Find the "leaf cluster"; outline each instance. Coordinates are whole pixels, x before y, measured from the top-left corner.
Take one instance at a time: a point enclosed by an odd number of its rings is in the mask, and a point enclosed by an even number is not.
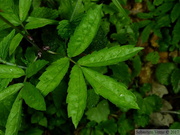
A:
[[[161,84],[172,88],[172,93],[178,94],[180,90],[179,86],[180,82],[179,57],[175,57],[172,62],[164,63],[160,63],[160,56],[158,51],[173,51],[179,49],[179,31],[180,17],[178,13],[179,2],[172,0],[162,0],[146,1],[148,9],[147,12],[135,14],[142,21],[132,22],[129,16],[132,12],[123,7],[128,4],[128,0],[113,0],[109,2],[97,0],[96,1],[86,0],[45,0],[47,1],[39,0],[0,0],[0,33],[0,134],[10,135],[25,134],[29,135],[54,134],[72,134],[72,132],[79,132],[76,134],[92,134],[97,135],[110,134],[114,135],[119,134],[123,135],[130,134],[133,129],[149,126],[151,113],[159,112],[162,107],[162,98],[153,94],[149,94],[153,88],[152,84],[145,84],[141,85],[139,82],[139,76],[142,72],[144,61],[152,64],[155,68],[155,80]],[[148,53],[144,58],[141,51],[144,47],[136,47],[139,41],[146,42],[151,37],[152,33],[158,36],[159,47],[153,52]],[[170,128],[175,128],[179,126],[179,122],[172,124]],[[142,2],[142,0],[137,0],[134,2]]]

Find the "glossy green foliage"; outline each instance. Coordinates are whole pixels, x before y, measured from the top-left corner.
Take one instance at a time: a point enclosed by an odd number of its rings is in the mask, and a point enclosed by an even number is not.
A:
[[[16,26],[20,25],[20,21],[18,16],[14,13],[16,11],[11,11],[10,13],[8,12],[0,12],[0,16],[1,15],[11,23]],[[9,27],[10,26],[5,24],[1,26],[2,28],[0,29],[4,29],[9,28]],[[3,24],[3,23],[2,22],[2,24]]]
[[[40,77],[39,79],[40,81],[37,85],[36,87],[40,90],[43,95],[46,96],[47,94],[55,89],[61,81],[66,73],[69,67],[69,59],[67,58],[62,58],[52,63]]]
[[[173,71],[171,75],[171,85],[172,83],[174,93],[176,93],[180,92],[180,69],[177,69],[173,70]]]
[[[12,80],[11,78],[8,78],[4,79],[0,79],[0,91],[4,90]]]
[[[94,107],[90,109],[86,112],[87,118],[92,121],[97,121],[95,122],[99,123],[103,121],[106,121],[108,118],[108,116],[110,113],[109,105],[107,101],[105,100],[101,101],[97,106],[98,107]]]
[[[9,47],[9,55],[12,55],[16,49],[19,45],[23,38],[23,36],[22,35],[18,33],[18,34],[15,35],[12,40]]]
[[[6,12],[13,12],[12,9],[12,7],[14,3],[14,1],[10,0],[0,0],[1,3],[0,8],[2,10]]]
[[[96,34],[97,31],[99,27],[102,15],[102,13],[101,9],[102,5],[100,5],[95,8],[96,9],[90,9],[84,17],[80,23],[79,26],[77,26],[73,35],[73,37],[72,35],[68,44],[68,50],[67,48],[68,55],[69,57],[73,57],[79,55],[81,53],[89,46],[93,39]]]
[[[0,101],[1,101],[14,94],[18,92],[23,86],[23,84],[21,83],[17,83],[19,84],[15,84],[11,85],[5,89],[1,91],[0,92]]]
[[[28,78],[32,76],[38,72],[40,70],[47,64],[48,64],[48,62],[44,60],[39,60],[35,61],[35,62],[30,64],[27,68],[26,71],[26,75]]]
[[[44,98],[41,94],[39,90],[34,86],[30,83],[26,82],[25,81],[24,86],[21,92],[22,96],[22,97],[25,101],[26,104],[32,108],[36,109],[37,110],[45,111],[46,109],[46,104]]]
[[[172,72],[175,68],[176,67],[175,64],[171,63],[162,63],[158,65],[156,69],[156,77],[158,81],[162,84],[166,85],[170,84],[170,77]]]
[[[7,120],[6,127],[5,135],[18,135],[18,131],[20,127],[21,122],[22,110],[22,103],[21,94],[19,93],[15,101],[14,102],[9,115]]]
[[[91,84],[97,94],[99,94],[110,101],[114,104],[118,106],[119,107],[131,108],[138,109],[138,105],[136,103],[136,98],[134,94],[132,92],[128,91],[125,85],[121,83],[116,82],[115,80],[107,76],[101,74],[97,72],[87,68],[82,68],[84,74],[89,83]]]
[[[66,101],[68,104],[68,116],[72,118],[73,123],[75,127],[76,128],[84,113],[85,108],[86,108],[87,90],[86,85],[81,69],[76,64],[72,69],[71,71],[69,85],[68,89],[68,93]]]
[[[1,121],[0,122],[0,126],[5,127],[6,123],[7,123],[7,119],[11,109],[16,97],[16,94],[15,94],[13,95],[12,95],[1,101],[0,102],[0,117]]]
[[[106,48],[96,52],[93,52],[93,53],[86,56],[85,56],[78,61],[78,65],[79,64],[83,66],[93,67],[104,66],[115,64],[119,62],[124,61],[132,57],[133,56],[143,48],[139,47],[134,47],[130,45],[126,45],[126,46],[119,47],[121,46],[115,46],[108,49]]]
[[[21,68],[15,66],[5,65],[0,64],[0,78],[18,78],[25,75],[24,69],[23,71]]]
[[[12,40],[15,33],[15,30],[12,30],[11,33],[10,33],[5,37],[3,39],[0,43],[0,58],[4,60],[7,58],[8,54],[8,48],[10,45],[11,40]]]
[[[22,22],[25,20],[28,14],[28,12],[30,8],[32,0],[19,0],[19,17]]]
[[[58,21],[44,18],[30,17],[28,17],[26,21],[28,22],[25,26],[26,29],[34,29],[42,27],[47,25],[58,24]]]
[[[160,92],[155,90],[166,89],[172,97],[179,94],[179,65],[180,61],[178,55],[179,39],[179,2],[175,0],[160,0],[148,1],[137,0],[133,1],[121,0],[104,1],[96,0],[19,0],[0,0],[0,108],[0,133],[9,135],[13,134],[24,135],[59,134],[64,134],[101,135],[108,134],[113,135],[117,134],[126,135],[133,133],[135,128],[149,128],[151,113],[164,111],[164,101],[159,97],[151,94]],[[167,110],[175,112],[178,109],[176,99],[172,100],[173,110]],[[159,81],[158,87],[154,86],[154,81]],[[168,58],[162,57],[168,53]],[[164,54],[158,51],[166,51]],[[142,52],[142,45],[145,49]],[[178,124],[171,127],[178,127]],[[166,61],[170,63],[160,63]],[[144,84],[144,80],[149,82]],[[149,81],[153,81],[152,85]],[[22,122],[20,119],[22,115]]]

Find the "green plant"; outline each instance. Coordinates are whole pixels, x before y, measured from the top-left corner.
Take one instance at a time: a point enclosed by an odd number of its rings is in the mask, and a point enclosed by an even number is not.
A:
[[[23,110],[22,112],[23,100],[31,108],[41,111],[47,111],[45,96],[56,89],[60,84],[67,72],[70,73],[70,77],[68,85],[67,96],[66,100],[67,104],[68,117],[71,117],[73,123],[76,129],[84,113],[86,107],[87,93],[87,86],[91,85],[95,92],[97,94],[107,99],[119,107],[129,109],[131,108],[138,109],[135,95],[130,91],[127,88],[124,84],[116,81],[115,80],[92,69],[92,67],[101,67],[110,65],[127,60],[139,52],[143,48],[130,45],[121,46],[117,45],[97,51],[82,57],[81,55],[93,40],[101,24],[102,12],[102,5],[97,5],[88,9],[87,13],[83,16],[81,21],[76,24],[74,29],[71,33],[71,22],[79,10],[76,8],[81,5],[81,1],[77,1],[77,2],[70,18],[70,22],[64,20],[60,22],[58,27],[59,35],[63,38],[70,38],[68,42],[66,41],[67,46],[59,46],[56,53],[46,48],[40,48],[35,42],[28,32],[29,29],[36,29],[51,24],[57,24],[58,20],[52,20],[57,17],[57,12],[58,11],[46,8],[34,8],[29,17],[28,14],[31,6],[38,6],[34,1],[28,0],[27,2],[20,0],[18,4],[15,2],[10,5],[5,7],[12,9],[11,6],[15,6],[14,10],[19,11],[17,15],[14,11],[10,18],[8,15],[13,12],[2,8],[0,17],[4,23],[1,23],[7,28],[10,26],[16,30],[12,30],[8,35],[4,37],[0,43],[1,52],[0,59],[1,64],[0,67],[1,88],[0,95],[0,103],[10,99],[12,106],[8,108],[10,114],[6,114],[7,121],[5,125],[5,135],[14,134],[18,134],[22,120]],[[25,51],[25,57],[21,55],[22,51],[20,44],[24,37],[35,47],[28,47]],[[42,126],[47,126],[47,121],[42,114],[38,122]],[[46,53],[58,55],[48,59],[44,55],[50,55]],[[20,51],[21,56],[17,56]],[[69,67],[73,67],[70,72]],[[49,113],[53,113],[52,108]],[[36,123],[32,118],[32,123]],[[89,84],[85,81],[84,76],[88,82]],[[40,75],[39,79],[35,78]],[[43,11],[47,11],[41,15]],[[49,16],[49,14],[53,14],[53,16]],[[36,57],[35,53],[39,53]],[[8,84],[12,81],[12,85]],[[46,71],[43,70],[46,66]],[[11,2],[7,0],[4,2]],[[17,27],[20,26],[22,30]],[[18,66],[22,64],[24,66]],[[5,124],[1,124],[2,127]],[[62,53],[60,52],[64,49]],[[36,118],[40,116],[37,115]]]
[[[19,135],[66,134],[97,135],[112,134],[131,135],[136,128],[161,128],[158,126],[167,126],[167,128],[178,128],[179,112],[178,102],[180,88],[179,85],[180,79],[179,62],[179,39],[178,33],[179,22],[178,7],[179,3],[175,0],[148,1],[136,0],[137,1],[118,0],[106,1],[96,0],[0,0],[0,110],[0,134],[5,135],[17,134]],[[176,122],[167,122],[172,116]],[[165,119],[158,120],[157,116],[161,116]],[[168,119],[165,118],[169,115]]]

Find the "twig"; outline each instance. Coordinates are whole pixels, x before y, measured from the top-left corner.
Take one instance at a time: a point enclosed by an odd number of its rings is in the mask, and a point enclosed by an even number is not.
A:
[[[180,115],[180,112],[174,111],[161,111],[161,113],[169,113],[176,114]]]
[[[13,28],[25,38],[26,38],[26,40],[32,44],[36,49],[37,47],[37,50],[41,50],[42,51],[30,38],[29,36],[25,34],[15,26],[5,18],[1,15],[0,16],[1,21],[2,20]]]
[[[0,58],[0,63],[6,64],[7,65],[16,66],[23,69],[26,69],[28,67],[21,66],[13,63],[7,62],[3,60]]]

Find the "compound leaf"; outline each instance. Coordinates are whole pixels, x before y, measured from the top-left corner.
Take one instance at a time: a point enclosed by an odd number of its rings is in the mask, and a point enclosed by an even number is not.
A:
[[[44,60],[39,60],[35,61],[35,62],[30,64],[27,68],[26,70],[26,74],[28,78],[35,74],[40,70],[47,64],[48,64],[48,62]]]
[[[13,105],[7,120],[6,127],[5,135],[17,135],[18,133],[18,131],[20,127],[21,122],[22,108],[22,101],[20,93],[19,93],[14,103],[13,104]]]
[[[40,90],[43,95],[46,96],[47,94],[55,89],[61,81],[66,73],[69,67],[69,58],[62,58],[52,63],[40,77],[39,79],[40,81],[37,85],[36,87]]]
[[[15,35],[10,44],[9,49],[9,54],[11,55],[15,50],[18,46],[23,38],[23,36],[22,35],[18,33],[18,34]]]
[[[32,0],[19,0],[19,17],[22,22],[26,19],[27,16],[31,5]]]
[[[46,104],[44,98],[41,94],[39,90],[34,86],[30,83],[26,82],[25,81],[24,86],[22,90],[22,97],[25,101],[27,105],[37,110],[41,110],[42,111],[46,110]]]
[[[85,76],[85,77],[92,86],[97,94],[101,95],[102,96],[110,101],[114,104],[118,106],[119,107],[131,108],[138,109],[138,106],[136,102],[136,98],[134,94],[128,90],[127,89],[125,85],[119,82],[118,82],[111,78],[107,76],[101,74],[97,72],[87,68],[82,67],[83,72]]]
[[[14,94],[18,91],[23,87],[23,84],[21,83],[17,83],[19,84],[15,84],[8,87],[0,92],[0,101],[4,100],[5,98],[9,97],[9,96]]]
[[[86,84],[84,79],[83,74],[80,68],[76,65],[72,68],[72,69],[70,77],[67,100],[66,100],[68,104],[68,116],[73,118],[72,119],[72,120],[75,127],[76,128],[83,115],[84,111],[86,106],[87,92]]]
[[[124,61],[130,58],[135,55],[135,54],[141,50],[142,50],[142,47],[134,47],[131,45],[126,45],[126,46],[119,47],[121,46],[115,46],[110,48],[106,48],[96,52],[93,52],[92,54],[85,56],[78,61],[79,64],[85,66],[92,67],[105,66],[115,64],[119,62]]]
[[[99,27],[102,15],[101,14],[101,9],[102,5],[100,5],[93,9],[89,10],[85,16],[75,30],[74,34],[72,35],[68,44],[68,51],[67,49],[68,55],[69,57],[73,57],[79,55],[81,53],[89,46],[97,32]]]
[[[23,70],[20,68],[15,66],[5,65],[0,64],[0,78],[18,78],[24,75],[25,75],[24,70]]]

